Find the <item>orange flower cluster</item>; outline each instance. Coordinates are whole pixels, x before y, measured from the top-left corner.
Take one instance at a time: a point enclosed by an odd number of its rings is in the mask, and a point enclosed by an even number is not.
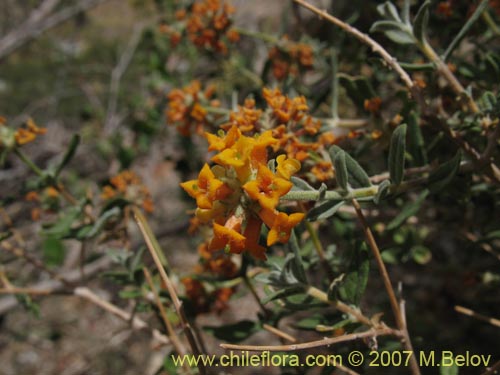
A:
[[[279,148],[279,141],[272,136],[272,131],[267,131],[254,137],[243,136],[237,126],[232,126],[227,133],[218,136],[207,133],[206,136],[209,143],[209,151],[219,151],[212,159],[216,164],[212,169],[206,163],[199,174],[198,179],[181,183],[182,188],[197,201],[196,215],[201,223],[212,223],[213,235],[207,250],[211,252],[223,249],[227,253],[240,253],[247,251],[258,259],[266,259],[264,246],[259,245],[259,238],[263,222],[268,228],[267,247],[279,242],[284,243],[288,241],[291,231],[304,217],[303,213],[286,214],[277,210],[280,198],[289,192],[292,187],[290,177],[300,169],[300,164],[297,160],[281,155],[276,158],[276,172],[268,168],[268,147]]]
[[[125,170],[110,179],[110,184],[103,187],[101,195],[101,199],[108,200],[115,199],[119,197],[123,198],[140,206],[147,212],[153,212],[153,202],[149,190],[142,184],[141,180],[133,171]]]
[[[242,133],[251,133],[260,131],[260,124],[259,124],[263,111],[255,108],[255,100],[251,99],[246,99],[243,106],[238,106],[238,111],[232,112],[230,114],[230,121],[227,123],[221,126],[221,128],[227,131],[233,126],[237,126]]]
[[[297,76],[300,72],[312,68],[314,61],[314,57],[312,48],[310,45],[303,43],[296,43],[291,41],[285,36],[279,45],[272,48],[269,52],[269,60],[271,61],[272,71],[275,78],[280,81],[285,79],[289,76]]]
[[[235,42],[239,40],[239,33],[231,27],[232,21],[229,16],[235,12],[234,8],[226,1],[222,0],[201,0],[195,2],[189,11],[182,9],[176,12],[176,18],[179,24],[178,29],[167,25],[162,25],[159,30],[169,34],[171,43],[174,47],[182,40],[182,31],[192,43],[199,47],[214,50],[218,52],[227,53],[227,49],[226,40],[230,42]]]
[[[321,126],[321,122],[308,114],[309,109],[305,97],[301,96],[292,99],[282,94],[278,88],[272,89],[264,88],[263,95],[270,109],[272,121],[276,124],[273,130],[273,136],[279,139],[279,148],[284,150],[290,158],[296,159],[303,163],[307,161],[310,167],[311,172],[317,180],[324,181],[333,178],[333,168],[330,162],[324,161],[315,161],[310,158],[310,152],[319,153],[338,141],[332,133],[325,133],[319,134]],[[310,140],[303,140],[307,136]]]
[[[178,132],[184,136],[190,136],[193,131],[198,134],[202,134],[204,126],[208,125],[211,121],[204,106],[218,107],[219,102],[215,100],[211,100],[214,94],[214,86],[209,86],[203,91],[200,81],[194,81],[181,89],[173,89],[167,96],[168,102],[168,106],[166,110],[166,115],[168,124],[177,126]]]
[[[37,135],[42,135],[46,133],[47,129],[45,128],[40,128],[36,125],[32,119],[29,119],[26,123],[26,128],[19,128],[15,134],[16,144],[20,146],[31,142],[35,140]]]

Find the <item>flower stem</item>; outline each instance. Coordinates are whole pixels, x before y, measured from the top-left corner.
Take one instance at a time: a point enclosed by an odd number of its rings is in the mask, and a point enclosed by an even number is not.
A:
[[[35,173],[40,177],[44,177],[44,173],[24,152],[19,148],[15,148],[15,154]]]

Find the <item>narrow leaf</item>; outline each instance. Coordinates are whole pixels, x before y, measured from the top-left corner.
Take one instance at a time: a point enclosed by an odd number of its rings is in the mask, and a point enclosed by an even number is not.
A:
[[[410,8],[411,4],[410,0],[404,0],[403,5],[402,14],[401,12],[402,17],[402,20],[405,24],[410,25]]]
[[[369,178],[367,174],[357,161],[352,158],[348,153],[345,153],[345,159],[348,175],[348,183],[354,188],[367,187],[371,186]],[[329,150],[329,154],[332,162],[335,162],[335,158],[338,152],[343,151],[339,146],[333,145]]]
[[[407,128],[406,124],[402,124],[394,131],[391,138],[391,142],[389,154],[389,165],[390,177],[393,182],[398,185],[402,182],[404,174],[405,155],[406,149],[406,132]]]
[[[425,144],[421,129],[418,123],[418,114],[414,112],[411,112],[408,118],[408,150],[412,158],[412,164],[415,166],[422,166],[427,164],[427,156],[425,148]]]
[[[386,1],[386,2],[377,6],[377,10],[379,14],[386,18],[397,22],[401,22],[401,19],[398,13],[396,6],[389,1]]]
[[[453,159],[449,161],[444,163],[431,173],[428,179],[428,182],[430,186],[430,190],[433,192],[439,191],[449,184],[458,172],[460,166],[461,156],[460,152],[457,152]]]
[[[74,156],[76,152],[76,150],[80,142],[80,137],[78,134],[74,134],[72,138],[69,145],[67,150],[61,162],[58,166],[55,173],[55,178],[56,176],[57,178],[64,168],[71,160]]]
[[[348,190],[348,175],[346,163],[346,159],[345,152],[342,150],[336,154],[334,162],[336,180],[340,188],[344,190]]]
[[[428,190],[424,190],[417,198],[414,202],[410,202],[403,207],[401,211],[387,226],[387,230],[391,230],[395,229],[405,222],[408,218],[416,214],[419,210],[426,197],[428,196],[429,192]]]
[[[415,38],[413,37],[412,30],[405,24],[393,21],[384,21],[376,21],[370,29],[370,33],[377,32],[381,32],[385,34],[389,39],[396,43],[401,44],[415,44]]]
[[[292,286],[291,286],[277,291],[268,295],[261,300],[262,304],[265,304],[271,301],[288,297],[294,295],[302,293],[305,291],[305,287],[306,286],[297,284]]]
[[[307,182],[302,179],[292,176],[291,179],[292,184],[293,182],[294,188],[296,188],[299,190],[313,191],[316,190],[314,187],[310,186]]]
[[[379,204],[381,200],[385,198],[386,197],[389,191],[389,188],[391,184],[389,180],[384,180],[379,184],[377,193],[374,199],[375,204]]]
[[[307,217],[307,221],[313,221],[324,220],[334,215],[338,210],[341,207],[345,204],[345,201],[335,202],[337,201],[327,201],[313,208],[308,212]]]
[[[450,44],[443,55],[443,60],[446,61],[450,56],[453,51],[458,45],[465,36],[472,26],[479,18],[488,6],[488,0],[482,0],[482,1],[476,8],[476,9]]]
[[[428,24],[429,18],[429,11],[430,1],[426,0],[422,5],[418,11],[414,21],[413,30],[414,35],[417,40],[421,43],[425,43],[425,36]]]

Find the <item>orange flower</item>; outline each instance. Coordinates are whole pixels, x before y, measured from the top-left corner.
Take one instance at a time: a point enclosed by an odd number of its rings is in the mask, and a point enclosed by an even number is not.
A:
[[[209,86],[203,91],[200,82],[195,80],[181,89],[173,89],[167,96],[168,102],[168,106],[166,110],[166,115],[168,123],[176,126],[179,133],[184,136],[189,136],[192,132],[201,133],[204,126],[208,125],[210,122],[206,109],[202,106],[206,105],[217,106],[216,102],[210,100],[214,93],[213,88]]]
[[[286,243],[289,239],[292,230],[297,224],[301,222],[305,215],[304,213],[294,213],[288,216],[286,213],[264,209],[259,214],[262,219],[270,229],[267,239],[267,246],[271,246],[277,242]]]
[[[269,170],[266,166],[260,165],[258,171],[256,179],[248,182],[243,186],[243,188],[251,198],[259,202],[261,207],[271,210],[275,208],[278,205],[280,197],[289,192],[293,185],[292,183],[282,178],[278,177]]]
[[[266,249],[262,246],[258,244],[258,241],[260,236],[262,221],[258,218],[251,216],[248,220],[246,226],[244,234],[246,241],[245,246],[247,251],[253,256],[257,259],[263,260],[267,259],[265,252]]]
[[[224,150],[224,149],[232,147],[241,136],[241,132],[236,126],[232,126],[229,130],[226,135],[221,136],[217,136],[209,133],[205,133],[206,138],[209,144],[208,150],[211,151],[215,150],[220,151]]]
[[[279,46],[274,46],[269,52],[269,59],[271,62],[272,71],[274,76],[277,80],[282,80],[286,78],[290,75],[295,76],[301,71],[309,70],[313,66],[314,60],[312,47],[304,43],[296,43],[289,40],[287,36],[284,36]]]
[[[295,159],[287,159],[285,155],[280,155],[276,158],[277,166],[277,175],[282,178],[289,180],[292,175],[299,171],[301,166],[299,161]]]
[[[28,130],[21,128],[16,131],[15,136],[16,144],[20,146],[31,142],[35,140],[36,139],[36,135]]]
[[[185,9],[177,11],[175,15],[179,25],[179,30],[181,31],[185,30],[185,34],[190,41],[195,45],[201,48],[206,48],[225,53],[228,50],[224,38],[231,42],[235,42],[239,39],[239,35],[235,30],[230,28],[232,24],[230,16],[235,10],[226,1],[214,0],[199,0],[193,4],[189,12]],[[171,31],[171,32],[180,32],[178,31]]]
[[[202,209],[208,209],[212,208],[212,203],[216,200],[222,200],[228,196],[232,191],[225,183],[215,178],[215,175],[206,163],[200,172],[197,180],[193,180],[181,183],[181,187],[192,197],[196,199],[198,207]]]
[[[214,223],[213,226],[214,236],[209,245],[208,250],[213,251],[223,249],[227,253],[234,253],[239,254],[245,250],[245,245],[246,241],[245,237],[234,229]]]

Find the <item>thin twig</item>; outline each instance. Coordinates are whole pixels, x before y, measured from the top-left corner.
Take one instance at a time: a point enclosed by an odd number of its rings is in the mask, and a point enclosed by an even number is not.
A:
[[[54,294],[54,290],[50,289],[43,289],[23,288],[11,287],[7,287],[5,288],[1,288],[0,290],[0,294],[22,294],[38,296],[43,296],[52,295]]]
[[[161,250],[157,245],[157,241],[152,238],[152,233],[146,220],[143,215],[137,207],[133,207],[133,213],[137,224],[142,234],[148,249],[159,272],[161,278],[166,286],[182,325],[185,334],[191,347],[194,356],[200,356],[201,353],[192,328],[186,317],[182,308],[181,303],[174,286],[164,268],[158,254]],[[204,364],[199,362],[197,367],[202,375],[206,373],[206,370]]]
[[[277,328],[267,324],[263,324],[263,328],[268,331],[283,339],[293,343],[297,343],[297,339],[289,334]]]
[[[98,273],[109,268],[113,261],[110,257],[101,257],[95,261],[86,265],[84,268],[84,272],[87,277]],[[44,290],[51,290],[53,294],[63,290],[67,287],[59,280],[50,279],[52,280],[43,281],[26,288],[26,289],[37,290],[39,289]],[[12,296],[8,296],[0,299],[0,316],[6,313],[18,304],[18,300]],[[68,282],[73,284],[81,281],[81,274],[79,269],[75,269],[61,274],[60,276]]]
[[[121,80],[122,77],[130,64],[141,39],[142,34],[145,25],[142,23],[135,26],[130,39],[123,53],[120,58],[118,63],[114,68],[111,75],[111,78],[107,111],[104,130],[109,134],[116,128],[119,123],[116,115],[118,103],[118,98]]]
[[[455,307],[455,311],[465,315],[470,316],[474,318],[488,323],[494,326],[499,327],[500,327],[500,319],[498,319],[490,317],[477,313],[474,311],[470,309],[466,308],[462,306],[456,305]]]
[[[98,306],[125,321],[131,321],[131,327],[138,330],[143,329],[150,329],[149,325],[144,321],[137,317],[132,317],[130,313],[124,310],[105,300],[86,287],[79,287],[74,289],[74,295],[83,298],[97,306]],[[158,339],[165,344],[168,344],[172,341],[156,329],[151,329],[154,337]]]
[[[183,356],[187,353],[186,349],[176,333],[168,317],[164,306],[160,299],[159,295],[155,287],[151,274],[147,268],[143,266],[143,272],[145,276],[147,282],[153,294],[155,302],[160,312],[161,317],[167,330],[168,334],[174,348],[178,355]],[[183,366],[187,372],[191,373],[192,372],[190,367],[183,363]]]
[[[403,316],[401,311],[388,273],[382,258],[380,251],[370,228],[367,223],[360,206],[356,199],[352,199],[352,203],[356,211],[359,220],[361,224],[368,244],[371,249],[375,259],[385,286],[386,291],[388,295],[395,320],[398,328],[403,334],[403,338],[402,342],[406,350],[413,351],[412,345]],[[419,366],[414,355],[410,361],[411,372],[415,375],[419,375],[420,371]]]
[[[338,337],[330,338],[297,344],[271,346],[265,345],[260,346],[248,345],[224,344],[220,344],[220,347],[231,350],[258,351],[270,351],[274,352],[279,351],[292,351],[301,350],[325,346],[367,338],[390,335],[400,336],[399,332],[390,328],[384,328],[382,329],[374,329],[359,333],[353,333]]]
[[[399,64],[396,59],[389,54],[381,45],[369,36],[325,11],[318,8],[304,0],[293,0],[297,3],[315,13],[322,18],[323,18],[334,24],[355,37],[363,43],[371,47],[372,51],[379,54],[387,64],[389,66],[397,72],[400,77],[413,95],[416,87],[408,74]]]
[[[38,269],[46,273],[51,276],[55,280],[59,281],[66,286],[70,286],[70,282],[69,282],[52,270],[45,266],[43,262],[27,253],[26,251],[18,247],[15,247],[6,241],[2,241],[0,245],[2,248],[15,256],[24,260],[31,264]]]
[[[362,312],[340,301],[335,301],[329,300],[326,293],[314,287],[310,286],[307,291],[307,294],[319,300],[332,305],[338,310],[342,312],[355,318],[357,321],[370,327],[375,327],[374,323],[367,317],[362,314]]]
[[[143,266],[143,272],[145,276],[147,282],[154,296],[154,300],[160,312],[161,317],[164,323],[170,338],[175,349],[179,355],[184,355],[187,353],[185,348],[176,333],[168,317],[164,306],[160,299],[159,295],[155,287],[151,274],[147,268]]]

